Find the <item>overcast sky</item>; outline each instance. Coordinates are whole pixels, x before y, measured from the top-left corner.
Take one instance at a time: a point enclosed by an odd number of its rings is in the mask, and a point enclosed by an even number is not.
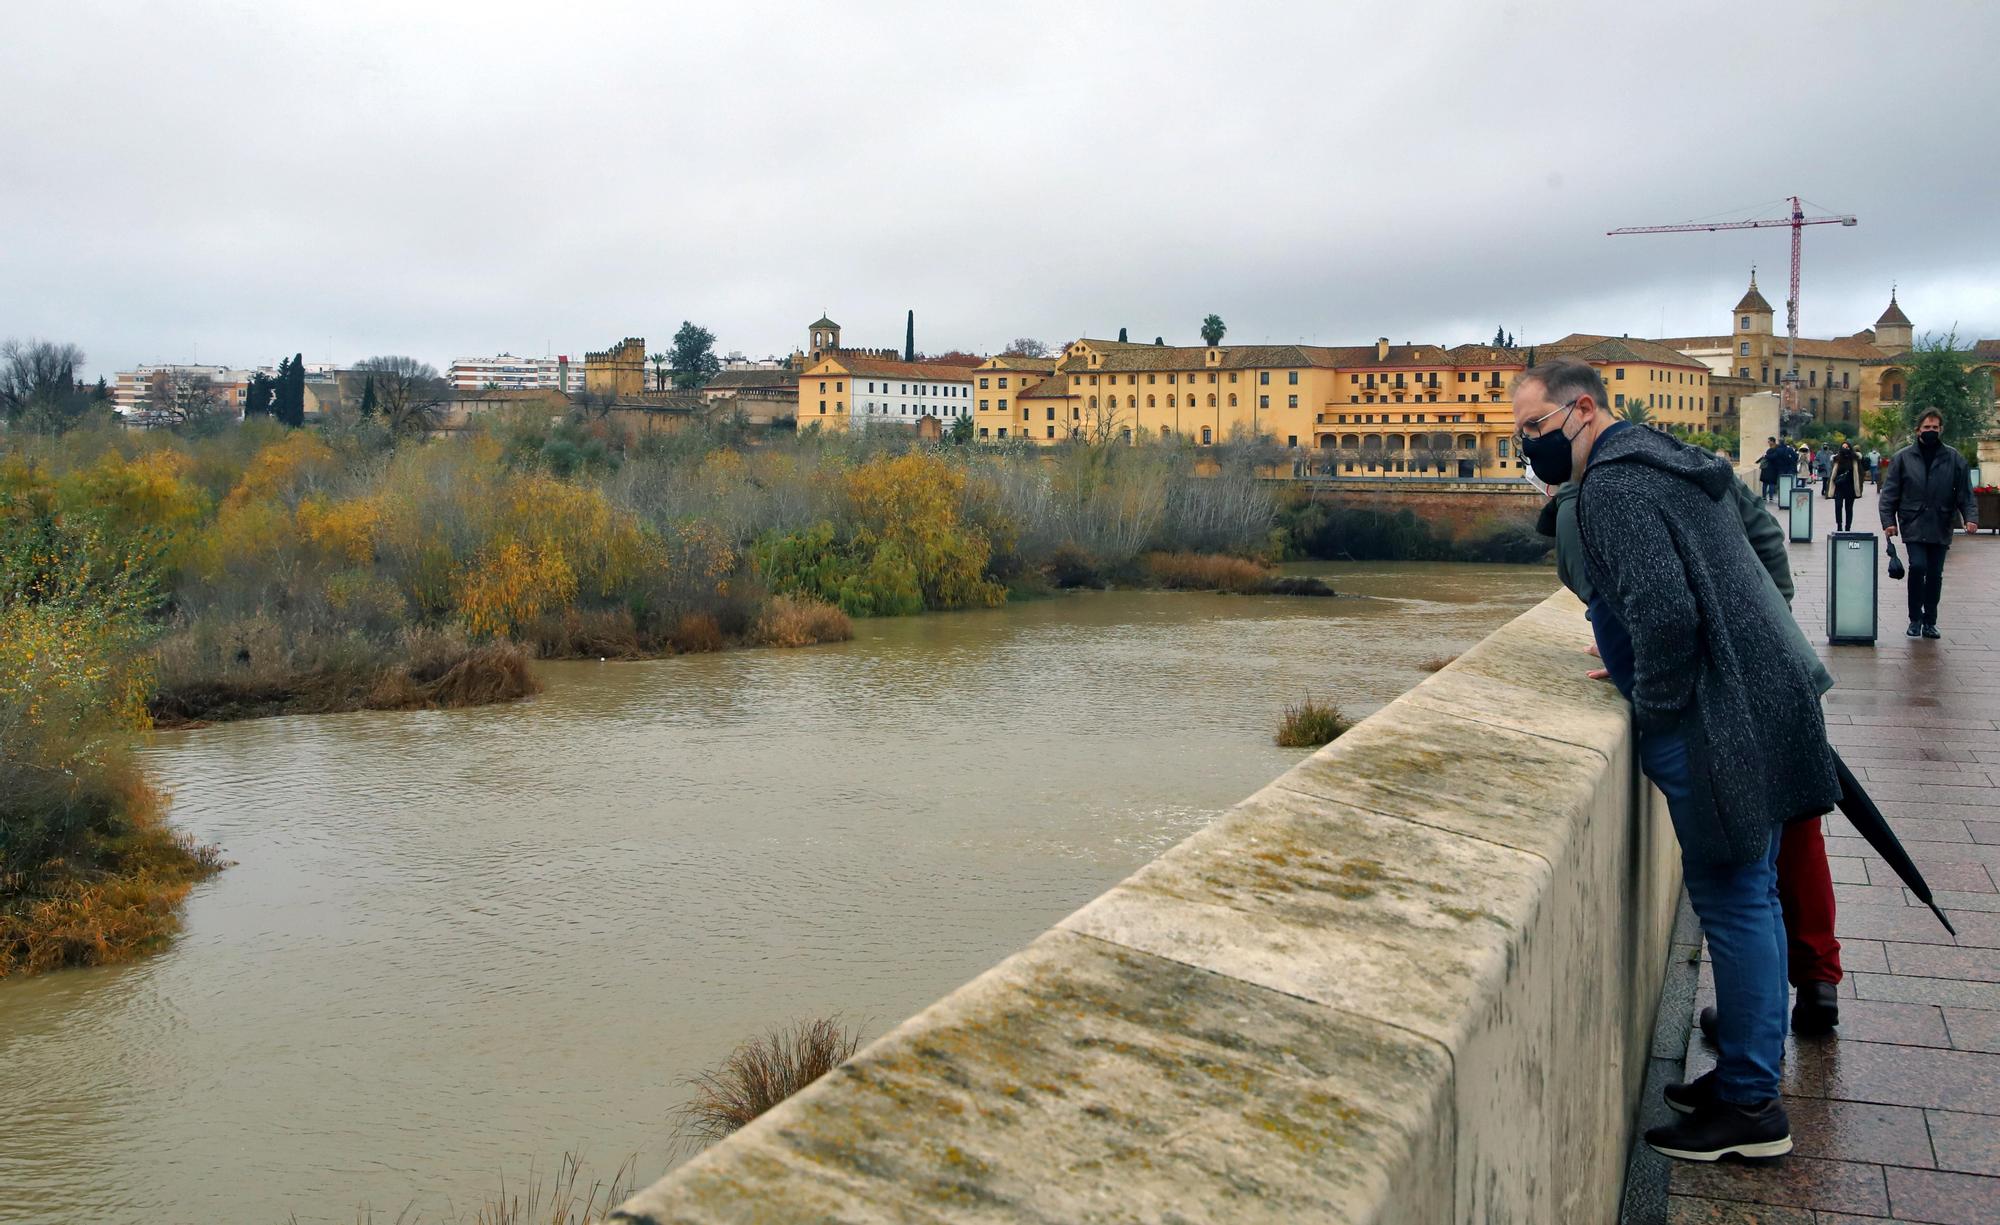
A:
[[[823,310],[859,345],[901,345],[904,309],[915,308],[919,348],[991,350],[1024,333],[1057,344],[1080,334],[1193,343],[1203,314],[1219,312],[1236,342],[1484,341],[1502,323],[1524,343],[1578,330],[1671,336],[1721,330],[1753,261],[1783,327],[1788,231],[1606,238],[1613,226],[1780,214],[1790,192],[1862,223],[1806,229],[1802,333],[1843,335],[1874,322],[1894,280],[1916,325],[2000,337],[1999,5],[1991,2],[1728,4],[949,3],[547,3],[342,0],[3,0],[0,37],[0,335],[70,340],[86,349],[93,375],[151,359],[263,364],[300,349],[313,361],[402,351],[444,367],[455,355],[577,353],[638,334],[660,350],[684,318],[712,328],[723,351],[788,352]]]

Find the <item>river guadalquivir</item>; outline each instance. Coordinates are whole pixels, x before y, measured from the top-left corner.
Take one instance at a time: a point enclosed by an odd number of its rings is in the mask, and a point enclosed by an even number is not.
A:
[[[448,1220],[574,1150],[605,1175],[631,1153],[642,1184],[673,1164],[669,1115],[690,1076],[747,1036],[796,1017],[841,1012],[872,1037],[978,973],[1299,759],[1270,741],[1283,705],[1309,691],[1362,716],[1420,681],[1422,661],[1460,652],[1555,587],[1549,569],[1388,563],[1314,567],[1347,597],[1335,600],[1142,592],[1086,593],[988,611],[858,623],[854,642],[795,651],[751,651],[634,663],[540,664],[547,691],[521,704],[446,712],[364,713],[247,722],[152,737],[145,760],[172,793],[175,822],[237,863],[191,896],[184,935],[166,952],[135,964],[0,983],[0,1221],[321,1222]]]

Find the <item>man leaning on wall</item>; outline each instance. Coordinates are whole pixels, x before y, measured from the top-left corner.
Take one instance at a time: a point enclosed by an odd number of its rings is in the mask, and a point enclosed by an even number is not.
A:
[[[1708,942],[1716,980],[1718,1065],[1712,1074],[1665,1091],[1680,1120],[1648,1131],[1647,1143],[1668,1156],[1709,1162],[1727,1154],[1769,1158],[1789,1152],[1793,1142],[1777,1090],[1786,1028],[1786,936],[1775,876],[1782,824],[1830,811],[1840,793],[1814,676],[1787,644],[1792,619],[1762,596],[1769,577],[1746,536],[1731,494],[1737,479],[1727,461],[1610,416],[1599,373],[1583,362],[1558,359],[1519,377],[1513,397],[1518,446],[1539,478],[1553,486],[1577,479],[1577,516],[1591,591],[1590,621],[1605,668],[1631,704],[1642,769],[1666,797],[1683,858],[1684,881]]]

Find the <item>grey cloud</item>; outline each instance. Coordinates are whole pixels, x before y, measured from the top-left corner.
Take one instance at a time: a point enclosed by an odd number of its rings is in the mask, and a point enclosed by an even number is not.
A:
[[[0,334],[74,339],[103,371],[158,357],[263,362],[297,349],[346,361],[371,353],[577,352],[634,332],[662,341],[687,317],[749,353],[784,350],[825,309],[860,343],[895,344],[913,306],[923,347],[994,348],[1014,335],[1132,334],[1187,342],[1210,309],[1242,340],[1484,339],[1501,322],[1525,340],[1580,329],[1680,334],[1717,329],[1753,261],[1773,302],[1784,296],[1786,232],[1606,239],[1612,226],[1674,221],[1798,193],[1863,222],[1806,232],[1805,332],[1844,334],[1874,321],[1893,279],[1918,325],[2000,336],[2000,245],[1992,240],[2000,163],[1979,145],[2000,93],[1981,56],[2000,41],[2000,7],[1973,2],[1902,6],[1515,4],[804,4],[92,3],[16,0],[0,60]]]

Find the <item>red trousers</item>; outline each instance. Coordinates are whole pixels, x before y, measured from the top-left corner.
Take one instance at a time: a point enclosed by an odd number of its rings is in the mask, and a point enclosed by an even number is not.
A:
[[[1835,902],[1820,817],[1785,825],[1777,862],[1778,887],[1788,940],[1789,979],[1798,988],[1813,982],[1838,983],[1842,977],[1839,943],[1835,937]]]

